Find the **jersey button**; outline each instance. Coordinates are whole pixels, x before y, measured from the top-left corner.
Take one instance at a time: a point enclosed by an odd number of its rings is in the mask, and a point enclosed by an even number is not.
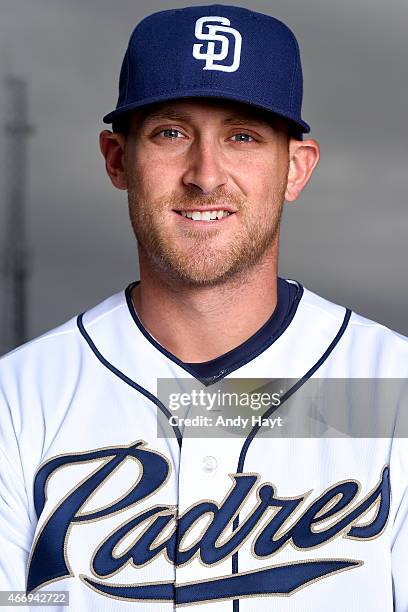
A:
[[[217,469],[218,463],[215,457],[211,456],[205,456],[202,460],[202,467],[203,471],[208,472],[212,472]]]

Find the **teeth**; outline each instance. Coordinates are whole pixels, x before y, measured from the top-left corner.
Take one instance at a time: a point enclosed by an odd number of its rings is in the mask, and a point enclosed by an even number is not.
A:
[[[182,216],[189,218],[193,220],[206,221],[210,221],[223,218],[228,216],[232,213],[222,210],[217,211],[202,211],[204,212],[196,211],[181,211]]]

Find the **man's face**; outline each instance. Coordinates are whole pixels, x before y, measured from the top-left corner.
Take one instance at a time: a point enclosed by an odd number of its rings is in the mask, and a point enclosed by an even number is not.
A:
[[[287,181],[289,160],[287,135],[284,123],[270,123],[265,115],[258,113],[247,105],[226,101],[197,99],[171,101],[152,107],[147,114],[137,110],[132,117],[131,130],[126,142],[125,161],[131,222],[139,244],[141,265],[144,259],[157,272],[184,286],[214,286],[234,277],[252,267],[277,249],[280,218]]]

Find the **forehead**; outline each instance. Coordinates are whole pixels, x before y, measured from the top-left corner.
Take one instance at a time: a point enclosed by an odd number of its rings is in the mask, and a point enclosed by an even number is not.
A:
[[[276,128],[279,124],[283,124],[286,122],[274,114],[244,103],[216,98],[191,98],[187,99],[180,99],[153,104],[137,110],[132,113],[132,120],[135,120],[140,126],[140,122],[150,122],[163,119],[190,121],[191,120],[196,120],[205,115],[206,119],[213,118],[221,122],[228,123],[242,122],[260,125],[272,125]]]

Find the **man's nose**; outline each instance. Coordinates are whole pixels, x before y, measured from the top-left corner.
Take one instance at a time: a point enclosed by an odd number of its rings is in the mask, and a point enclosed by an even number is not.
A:
[[[197,187],[200,191],[206,194],[210,194],[227,183],[227,175],[222,163],[221,154],[216,145],[209,142],[198,142],[197,140],[188,152],[188,157],[187,168],[183,176],[183,184]]]

